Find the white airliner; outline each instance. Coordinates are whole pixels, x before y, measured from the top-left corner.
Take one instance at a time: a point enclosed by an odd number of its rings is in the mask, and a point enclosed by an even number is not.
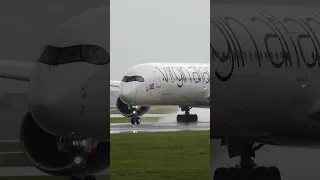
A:
[[[175,105],[180,106],[182,111],[185,111],[185,115],[177,115],[177,122],[194,122],[198,120],[197,115],[188,113],[191,107],[204,107],[209,108],[210,102],[210,63],[201,63],[145,63],[134,66],[127,71],[121,82],[119,81],[111,81],[110,84],[113,87],[119,87],[119,97],[116,104],[118,109],[123,116],[131,117],[131,124],[140,124],[141,121],[139,117],[146,113],[149,109],[150,106],[165,105]]]
[[[238,6],[239,2],[228,0],[221,2],[211,1],[211,38],[210,42],[211,48],[211,69],[212,73],[211,80],[211,118],[210,127],[212,139],[223,139],[222,144],[227,146],[230,158],[241,156],[241,162],[239,168],[260,179],[281,180],[280,170],[275,167],[258,167],[256,171],[252,171],[255,165],[252,160],[255,151],[265,144],[307,147],[320,147],[320,98],[320,6],[309,6],[305,1],[288,3],[281,0],[277,1],[249,2],[245,0],[240,3],[247,4]],[[214,175],[214,180],[229,179],[249,179],[249,177],[241,177],[236,168],[216,168]],[[254,143],[263,143],[255,147]]]
[[[95,179],[93,175],[109,168],[110,162],[110,126],[109,115],[110,98],[109,93],[110,89],[109,82],[110,67],[109,63],[110,33],[110,13],[108,1],[81,2],[65,1],[58,0],[53,2],[45,1],[40,1],[35,5],[29,2],[19,6],[12,2],[0,7],[2,15],[0,19],[1,24],[0,35],[2,40],[0,44],[1,48],[0,57],[0,77],[28,83],[28,101],[29,109],[21,119],[20,138],[21,147],[28,160],[36,167],[46,173],[59,176],[70,176],[72,180],[81,179],[91,180]],[[3,125],[12,119],[3,119]]]

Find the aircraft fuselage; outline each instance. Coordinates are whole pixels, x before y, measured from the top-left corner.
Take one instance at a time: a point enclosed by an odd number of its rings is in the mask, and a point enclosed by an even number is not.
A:
[[[176,63],[147,63],[143,64],[137,65],[128,70],[120,85],[120,97],[127,105],[143,105],[147,106],[156,105],[183,105],[194,106],[209,107],[210,101],[208,98],[210,94],[210,64]],[[133,79],[137,77],[137,80]]]
[[[211,52],[212,83],[211,126],[211,137],[216,138],[247,137],[272,144],[299,145],[311,146],[320,143],[320,118],[318,114],[320,110],[319,100],[320,84],[320,19],[319,8],[295,6],[279,6],[233,5],[211,4],[211,38],[210,42]],[[226,11],[226,9],[236,9],[236,11]]]

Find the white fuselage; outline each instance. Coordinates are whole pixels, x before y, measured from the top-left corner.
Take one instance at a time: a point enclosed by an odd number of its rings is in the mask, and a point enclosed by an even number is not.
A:
[[[212,78],[211,97],[213,101],[211,105],[211,138],[244,137],[255,138],[268,143],[294,145],[304,145],[311,146],[316,142],[320,142],[320,116],[316,113],[320,113],[320,107],[318,103],[320,96],[320,19],[319,8],[314,7],[288,6],[275,6],[233,5],[211,4],[211,67],[213,71]],[[236,11],[226,11],[226,9],[236,9]]]
[[[146,63],[137,65],[128,70],[123,79],[120,85],[120,92],[119,94],[122,101],[129,105],[143,105],[147,106],[156,105],[184,105],[205,107],[209,107],[210,103],[209,97],[210,93],[210,64],[174,63]],[[138,80],[135,80],[136,76]]]

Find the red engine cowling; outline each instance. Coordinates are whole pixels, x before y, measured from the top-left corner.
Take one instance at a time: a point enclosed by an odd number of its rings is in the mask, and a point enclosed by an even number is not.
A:
[[[119,111],[123,116],[128,117],[132,117],[134,109],[133,111],[132,107],[126,104],[119,98],[118,97],[116,104],[116,106]],[[139,108],[141,109],[136,110],[138,116],[141,116],[145,114],[150,108],[149,106],[143,106],[141,107]]]

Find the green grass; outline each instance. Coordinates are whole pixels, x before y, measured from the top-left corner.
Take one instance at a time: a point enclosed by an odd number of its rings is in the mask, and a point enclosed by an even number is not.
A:
[[[131,121],[129,117],[118,117],[114,118],[110,118],[110,123],[130,123]],[[144,122],[157,122],[159,119],[159,117],[141,117],[141,121]]]
[[[209,131],[203,131],[199,132],[191,131],[184,131],[182,132],[172,132],[150,133],[138,133],[134,134],[130,133],[118,134],[111,134],[111,180],[123,180],[127,179],[134,180],[196,180],[210,179],[210,146]]]
[[[0,169],[1,167],[2,166],[29,166],[31,165],[24,154],[22,152],[17,154],[12,154],[0,155]]]
[[[151,107],[147,113],[148,114],[167,114],[175,112],[179,109],[178,108],[174,106],[153,106],[155,107]],[[116,107],[110,107],[110,114],[120,114],[120,113],[117,109]]]
[[[2,166],[26,166],[31,165],[28,161],[25,156],[21,151],[19,142],[1,142],[0,145],[0,152],[20,152],[22,153],[6,154],[0,154],[0,169],[1,167]]]
[[[209,131],[184,131],[180,132],[133,133],[111,134],[111,180],[124,180],[128,179],[133,180],[196,180],[209,179],[210,161],[210,146]],[[22,154],[10,154],[0,156],[4,165],[8,166],[13,165],[21,165],[23,166],[30,165],[25,156]],[[0,149],[11,147],[15,149],[18,148],[17,143],[1,143]],[[0,180],[6,180],[21,179],[23,178],[11,177],[0,177]],[[23,179],[42,179],[38,178],[29,177]],[[53,179],[49,175],[46,179]],[[54,179],[57,180],[62,179],[59,177]]]
[[[20,143],[18,142],[0,142],[0,152],[10,152],[17,151],[21,151],[20,147]]]
[[[10,177],[0,177],[0,180],[45,180],[43,179],[48,180],[67,180],[67,178],[66,177],[62,177],[48,176],[34,176],[22,177],[16,176],[18,177],[12,176]]]
[[[57,176],[30,176],[26,177],[16,176],[18,177],[13,176],[11,177],[0,177],[0,180],[65,180],[69,179],[67,177]],[[109,176],[103,175],[96,175],[96,178],[99,180],[101,180],[99,179],[107,180],[111,178],[106,178]]]

